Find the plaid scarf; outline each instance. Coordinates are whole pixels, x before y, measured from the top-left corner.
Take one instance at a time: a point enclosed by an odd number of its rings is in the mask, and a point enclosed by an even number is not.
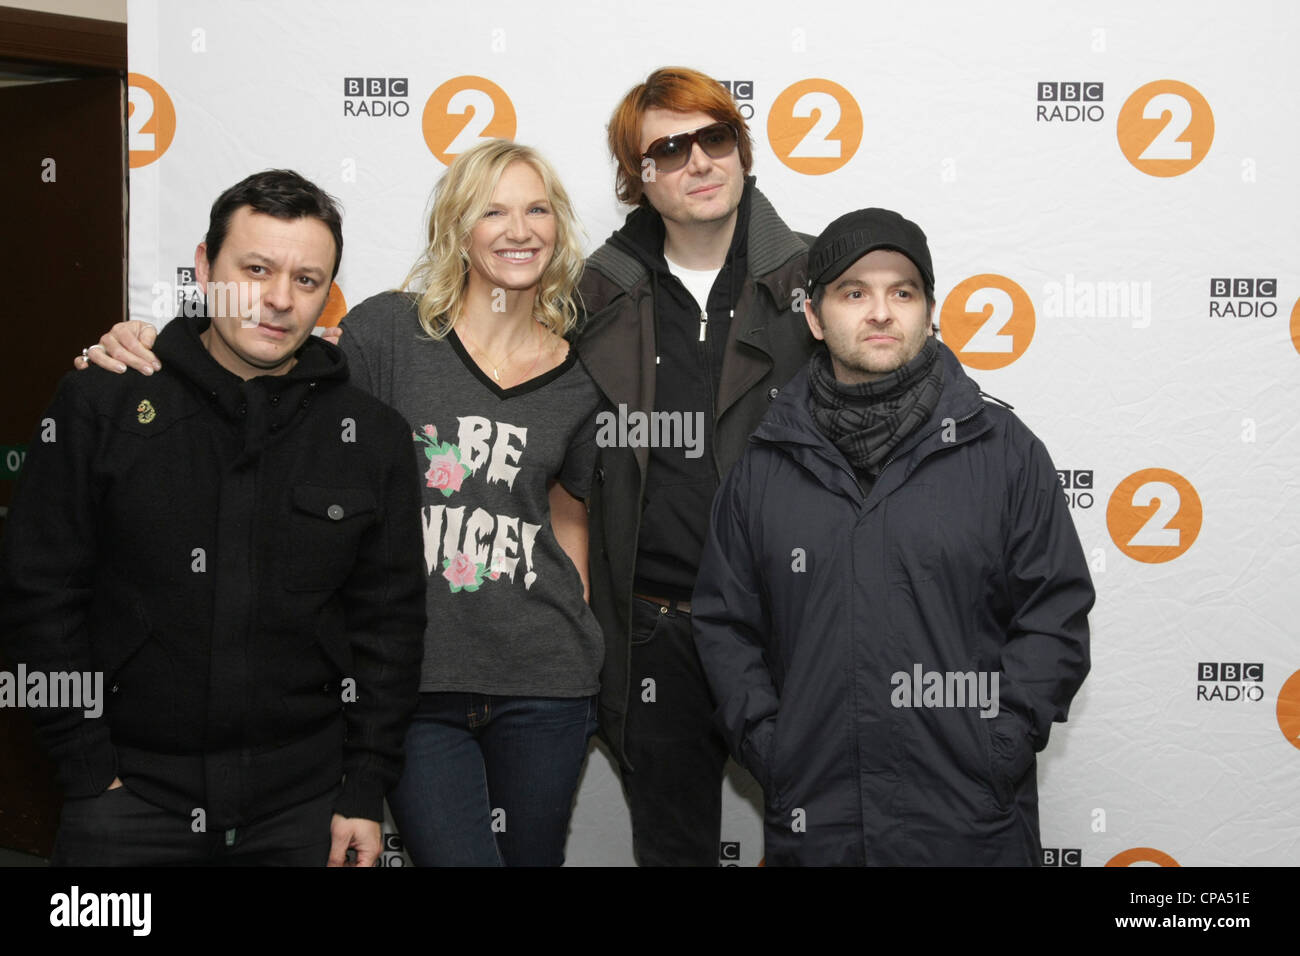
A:
[[[809,366],[810,397],[809,408],[816,425],[846,457],[855,470],[875,480],[882,464],[905,437],[928,419],[937,405],[943,386],[943,366],[937,360],[939,352],[936,337],[929,336],[916,357],[900,368],[873,382],[853,385],[841,383],[834,376],[828,352],[823,348],[814,353]]]

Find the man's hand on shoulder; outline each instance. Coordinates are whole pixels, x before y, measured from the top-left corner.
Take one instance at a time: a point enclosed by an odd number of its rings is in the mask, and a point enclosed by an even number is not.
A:
[[[329,868],[348,866],[367,867],[374,866],[380,853],[382,837],[380,823],[364,818],[346,818],[338,814],[334,814],[331,821],[331,847],[328,864]],[[346,852],[350,848],[356,849],[356,863],[347,863]]]
[[[149,323],[139,320],[116,323],[96,344],[74,359],[74,367],[79,370],[88,369],[90,362],[113,373],[124,373],[128,365],[146,375],[150,375],[161,368],[161,364],[151,350],[157,336],[157,329]]]
[[[329,327],[325,327],[321,334],[321,338],[333,345],[339,346],[343,331],[339,325]]]

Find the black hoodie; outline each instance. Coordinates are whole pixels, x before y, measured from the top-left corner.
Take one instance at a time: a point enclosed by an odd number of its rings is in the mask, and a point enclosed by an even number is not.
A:
[[[334,809],[343,815],[382,820],[382,798],[400,773],[404,731],[416,698],[425,622],[425,589],[418,521],[418,465],[410,430],[396,412],[349,385],[343,353],[312,337],[287,374],[242,380],[212,360],[199,338],[207,318],[177,318],[164,328],[155,347],[164,369],[150,377],[93,370],[66,375],[25,460],[0,550],[0,635],[9,663],[47,672],[102,672],[106,700],[101,718],[86,717],[80,707],[31,710],[70,798],[97,796],[118,776],[138,796],[187,817],[203,808],[208,828],[239,826],[343,786]]]

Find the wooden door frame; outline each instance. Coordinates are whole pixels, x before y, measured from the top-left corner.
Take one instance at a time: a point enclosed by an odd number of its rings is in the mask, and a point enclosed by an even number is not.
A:
[[[50,72],[50,67],[62,67],[62,71],[82,74],[101,73],[127,73],[127,28],[125,23],[32,11],[0,6],[0,61],[5,69],[12,72],[40,74]]]

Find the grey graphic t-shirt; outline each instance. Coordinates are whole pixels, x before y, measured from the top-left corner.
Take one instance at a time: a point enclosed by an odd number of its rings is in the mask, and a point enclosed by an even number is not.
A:
[[[431,339],[419,324],[413,296],[391,292],[368,298],[345,316],[341,346],[348,358],[353,383],[399,410],[411,425],[423,476],[422,528],[428,585],[428,625],[421,691],[462,691],[516,696],[573,697],[596,694],[603,649],[601,630],[583,597],[579,572],[558,544],[549,521],[548,482],[555,478],[575,497],[587,499],[596,458],[595,417],[600,401],[599,392],[572,350],[560,367],[504,391],[476,366],[453,331],[441,341]]]

